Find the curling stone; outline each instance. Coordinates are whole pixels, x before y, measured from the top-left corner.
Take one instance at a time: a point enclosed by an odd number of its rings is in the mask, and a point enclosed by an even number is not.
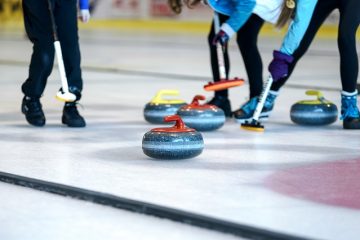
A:
[[[193,99],[192,103],[188,105],[183,106],[176,112],[183,120],[186,125],[199,131],[210,131],[215,130],[223,126],[225,122],[225,115],[223,110],[214,105],[207,104],[201,105],[199,104],[199,100],[205,100],[205,96],[200,95],[196,95]]]
[[[160,90],[156,95],[150,102],[145,105],[144,110],[144,116],[145,120],[151,123],[160,124],[164,123],[164,117],[167,116],[176,114],[177,111],[181,106],[186,105],[185,101],[177,99],[165,99],[164,97],[165,95],[170,96],[177,96],[179,95],[179,91],[175,90]]]
[[[306,95],[312,96],[316,96],[318,98],[315,100],[303,100],[296,103],[292,105],[290,113],[291,120],[295,123],[302,125],[312,125],[316,126],[323,125],[327,125],[333,123],[337,120],[338,115],[338,111],[336,105],[329,101],[324,98],[321,92],[313,90],[306,91]]]
[[[148,156],[153,158],[160,159],[166,159],[170,160],[183,159],[195,157],[199,155],[203,151],[204,145],[203,139],[201,134],[193,129],[186,127],[180,116],[176,115],[164,117],[164,122],[176,122],[173,127],[163,128],[155,128],[148,132],[143,136],[142,145],[143,152]]]

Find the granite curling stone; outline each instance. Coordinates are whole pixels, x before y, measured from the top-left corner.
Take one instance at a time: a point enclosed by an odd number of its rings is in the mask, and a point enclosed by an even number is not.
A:
[[[177,114],[182,118],[187,127],[193,128],[199,131],[210,131],[218,129],[224,125],[226,118],[223,110],[214,105],[206,104],[201,105],[198,100],[205,100],[205,96],[201,95],[196,95],[193,100],[191,104],[183,106],[178,110]]]
[[[295,123],[302,125],[315,126],[323,125],[327,125],[333,123],[337,120],[338,115],[338,111],[336,105],[329,101],[324,98],[321,92],[313,90],[306,91],[306,95],[312,96],[316,96],[318,98],[315,100],[303,100],[296,103],[291,107],[290,114],[291,120]]]
[[[143,152],[148,156],[152,158],[168,160],[172,160],[192,158],[198,156],[203,151],[204,145],[203,137],[200,133],[193,129],[186,127],[180,116],[175,115],[164,117],[164,122],[176,122],[173,127],[163,128],[155,128],[148,132],[143,136],[142,145]]]
[[[163,97],[166,96],[177,96],[179,95],[179,91],[175,90],[160,90],[156,95],[150,102],[145,105],[143,113],[144,115],[145,120],[151,123],[157,124],[161,124],[166,123],[163,121],[165,116],[174,115],[180,107],[186,105],[185,101],[177,99],[167,99]]]

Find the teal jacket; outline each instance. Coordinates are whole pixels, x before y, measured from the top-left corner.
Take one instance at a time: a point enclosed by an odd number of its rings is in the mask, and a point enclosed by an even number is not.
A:
[[[249,18],[251,15],[255,6],[256,2],[255,0],[208,0],[207,3],[217,12],[230,17],[220,28],[227,33],[230,37],[240,29]]]
[[[221,29],[227,33],[230,37],[238,31],[245,23],[249,19],[256,5],[256,0],[207,0],[208,4],[212,7],[214,11],[229,16],[229,18],[223,25],[222,23]],[[292,55],[299,45],[307,29],[311,19],[317,0],[297,0],[295,15],[289,26],[288,30],[281,46],[280,51],[288,55]],[[271,1],[268,2],[271,4]]]

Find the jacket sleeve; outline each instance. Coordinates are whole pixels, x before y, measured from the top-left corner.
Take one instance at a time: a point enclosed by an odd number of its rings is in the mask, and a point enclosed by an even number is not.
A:
[[[308,27],[315,7],[318,0],[298,0],[296,8],[295,16],[293,20],[290,24],[286,35],[283,41],[280,51],[288,55],[292,55],[299,45],[302,39],[303,38]]]
[[[79,0],[79,7],[81,10],[88,9],[89,9],[89,0]]]
[[[221,29],[222,30],[230,37],[236,33],[244,24],[249,18],[250,17],[255,6],[256,2],[255,0],[230,0],[231,5],[234,10],[232,12],[229,18],[226,22],[222,24]]]

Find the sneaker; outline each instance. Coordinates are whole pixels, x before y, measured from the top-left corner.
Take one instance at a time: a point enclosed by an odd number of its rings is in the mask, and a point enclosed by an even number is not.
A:
[[[357,90],[353,93],[349,93],[344,91],[342,91],[341,96],[341,113],[340,120],[343,120],[343,128],[346,129],[360,129],[360,115],[359,110],[357,106]]]
[[[42,106],[40,102],[39,98],[32,98],[25,96],[24,96],[21,107],[22,113],[25,114],[26,119],[28,123],[34,126],[40,127],[44,126],[46,121],[44,113],[42,109]]]
[[[211,104],[216,106],[223,110],[225,114],[226,117],[232,117],[231,106],[230,100],[226,97],[220,96],[216,96],[212,98],[207,104]]]
[[[240,123],[245,123],[245,121],[250,121],[252,118],[259,100],[259,97],[253,97],[248,101],[244,104],[239,109],[234,112],[233,112],[235,120]],[[276,91],[270,91],[265,101],[264,106],[261,113],[260,114],[259,119],[264,120],[268,119],[268,118],[274,107],[275,100],[279,93]]]
[[[79,113],[75,102],[67,102],[69,103],[65,103],[65,105],[63,109],[62,122],[64,124],[68,126],[69,127],[85,127],[86,125],[86,123],[84,119]]]

